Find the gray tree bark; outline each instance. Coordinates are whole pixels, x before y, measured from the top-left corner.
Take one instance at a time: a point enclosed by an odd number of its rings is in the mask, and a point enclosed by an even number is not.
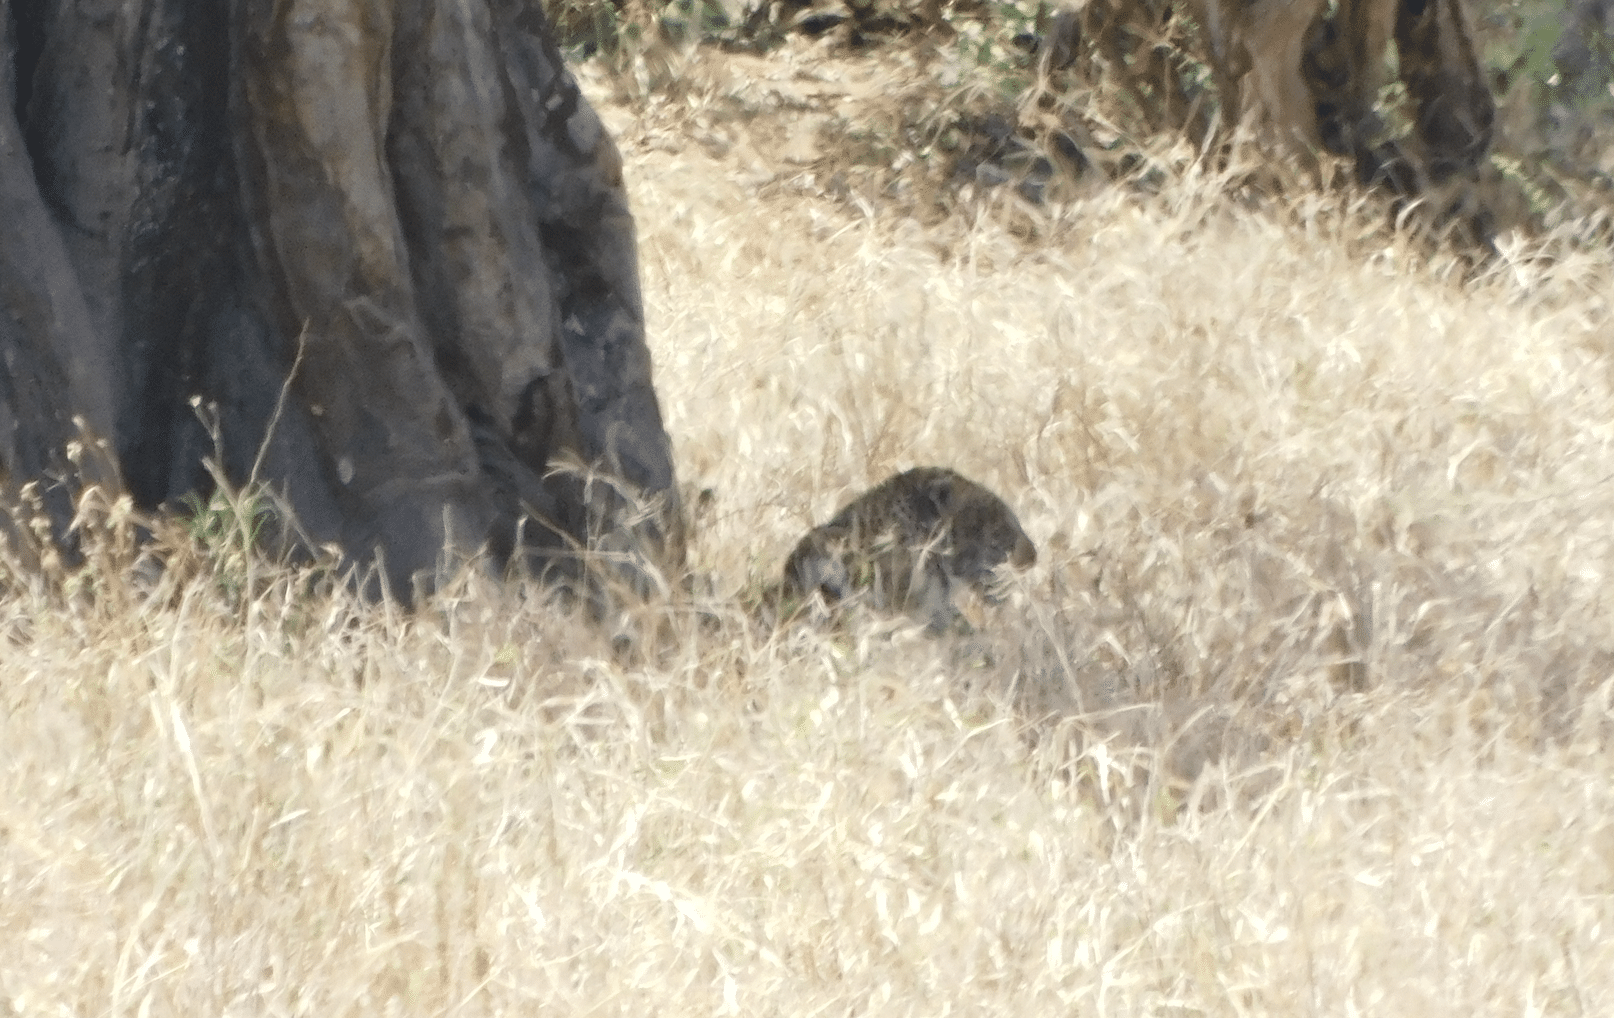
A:
[[[261,478],[280,491],[310,541],[337,543],[358,561],[381,552],[390,581],[401,586],[449,549],[552,563],[579,547],[644,545],[676,557],[679,514],[671,455],[650,375],[631,221],[616,149],[563,65],[540,7],[525,0],[0,0],[0,210],[0,465],[13,483],[56,472],[76,415],[112,445],[122,482],[140,505],[157,506],[209,484],[201,462],[214,445],[191,405],[195,396],[217,406],[227,474],[245,481],[263,448]],[[609,484],[549,469],[558,460],[600,471]],[[659,500],[659,512],[631,514],[626,491]],[[269,427],[289,374],[286,411]]]
[[[1553,59],[1562,79],[1562,86],[1566,94],[1575,98],[1581,98],[1607,87],[1614,74],[1614,0],[1567,0],[1563,31],[1552,52]]]

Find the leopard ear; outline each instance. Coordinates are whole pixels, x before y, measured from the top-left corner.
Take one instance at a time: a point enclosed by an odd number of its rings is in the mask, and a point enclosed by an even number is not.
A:
[[[1036,564],[1038,555],[1036,547],[1030,538],[1021,531],[1019,533],[1009,559],[1012,565],[1020,569],[1028,569]]]
[[[954,491],[953,476],[949,473],[941,473],[929,479],[924,488],[925,498],[937,516],[945,516],[951,508],[954,500]]]

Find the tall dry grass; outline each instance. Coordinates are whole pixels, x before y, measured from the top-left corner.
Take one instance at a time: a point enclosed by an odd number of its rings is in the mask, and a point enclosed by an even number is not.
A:
[[[1240,210],[1190,171],[1149,200],[1115,190],[1040,212],[976,201],[937,223],[819,194],[801,166],[768,158],[780,121],[726,122],[697,94],[681,108],[608,108],[628,157],[660,391],[684,481],[704,498],[690,556],[709,593],[659,608],[632,649],[542,596],[468,575],[420,612],[362,608],[320,577],[283,570],[244,580],[236,558],[198,553],[158,577],[101,525],[87,572],[51,584],[10,579],[0,608],[0,1007],[19,1015],[832,1014],[1599,1015],[1614,1010],[1614,795],[1610,775],[1614,465],[1609,252],[1505,242],[1506,256],[1469,280],[1463,264],[1392,234],[1375,212],[1328,194]],[[924,462],[952,465],[1004,494],[1043,553],[1004,606],[973,606],[976,633],[937,641],[875,618],[832,632],[760,629],[743,610],[803,529],[888,472]]]

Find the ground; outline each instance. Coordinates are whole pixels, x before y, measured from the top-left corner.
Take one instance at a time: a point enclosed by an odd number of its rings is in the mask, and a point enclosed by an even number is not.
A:
[[[1579,1015],[1614,1011],[1614,795],[1611,742],[1614,447],[1609,250],[1562,234],[1501,237],[1502,257],[1480,267],[1387,229],[1382,211],[1344,191],[1232,203],[1217,175],[1186,169],[1148,195],[1112,187],[1035,208],[997,191],[952,196],[945,206],[879,190],[876,173],[826,178],[822,134],[796,129],[822,99],[770,99],[769,77],[726,70],[712,54],[683,95],[650,103],[590,68],[583,77],[621,140],[636,214],[657,383],[696,521],[689,555],[696,594],[619,621],[628,644],[540,596],[469,575],[415,615],[379,608],[213,548],[191,573],[140,571],[111,526],[76,579],[12,586],[0,601],[0,1007],[16,1014],[1184,1014]],[[760,629],[743,609],[804,530],[885,474],[921,463],[952,466],[1004,495],[1042,553],[1005,605],[979,608],[975,635],[938,640],[878,619],[835,632]],[[776,91],[820,94],[859,79],[802,49]]]

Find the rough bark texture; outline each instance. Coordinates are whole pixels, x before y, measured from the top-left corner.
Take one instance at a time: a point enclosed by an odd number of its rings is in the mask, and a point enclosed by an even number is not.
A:
[[[1552,57],[1561,76],[1563,91],[1572,98],[1583,98],[1607,87],[1614,74],[1614,0],[1568,0],[1563,33],[1552,51]]]
[[[676,556],[678,511],[670,452],[654,392],[644,337],[634,240],[617,151],[562,64],[538,5],[512,0],[2,0],[6,101],[0,111],[0,199],[7,217],[0,254],[0,463],[15,482],[49,472],[78,415],[114,446],[123,482],[139,503],[153,507],[209,483],[201,462],[214,445],[191,405],[193,396],[217,405],[228,474],[245,480],[263,446],[260,477],[280,489],[310,540],[338,543],[360,561],[380,550],[394,583],[434,564],[443,548],[555,560],[554,551],[583,544],[643,544]],[[662,511],[630,525],[622,491],[661,498]],[[604,472],[613,483],[587,485],[579,472],[546,473],[557,459]],[[288,372],[290,399],[271,432],[269,424]]]
[[[1361,182],[1385,187],[1402,197],[1424,196],[1433,222],[1442,229],[1458,226],[1482,248],[1490,247],[1490,216],[1473,190],[1486,170],[1497,112],[1476,43],[1467,0],[1191,0],[1175,5],[1164,0],[1087,0],[1055,14],[1041,43],[1037,73],[1046,78],[1070,66],[1094,84],[1118,85],[1146,131],[1183,130],[1201,151],[1219,150],[1221,142],[1246,132],[1273,143],[1303,169],[1320,169],[1324,153],[1351,158]],[[1387,54],[1393,41],[1405,97],[1398,110],[1409,118],[1411,129],[1396,137],[1380,114]],[[1201,77],[1208,70],[1217,102],[1207,102]],[[1610,0],[1571,0],[1588,5]]]
[[[1239,112],[1263,115],[1285,140],[1296,142],[1303,152],[1322,150],[1354,157],[1364,181],[1380,178],[1405,193],[1416,193],[1454,174],[1472,172],[1490,153],[1496,109],[1479,58],[1465,0],[1277,0],[1196,0],[1196,10],[1210,34],[1219,85],[1225,95],[1240,95]],[[1376,111],[1386,50],[1392,38],[1396,44],[1399,72],[1412,104],[1411,150],[1381,144],[1382,125]]]

